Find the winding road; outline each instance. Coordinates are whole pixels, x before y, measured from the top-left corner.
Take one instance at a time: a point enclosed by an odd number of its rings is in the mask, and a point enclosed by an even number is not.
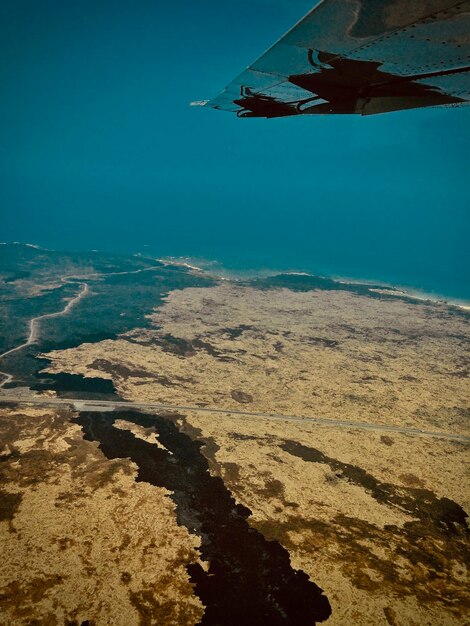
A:
[[[39,337],[39,324],[41,320],[54,318],[67,315],[76,304],[85,296],[89,293],[89,287],[87,283],[82,283],[80,291],[75,297],[68,301],[64,308],[60,311],[46,314],[32,318],[29,323],[29,334],[27,340],[23,343],[1,354],[0,359],[19,350],[20,350],[29,345],[36,343]]]
[[[37,342],[39,338],[40,326],[40,322],[45,319],[57,318],[66,315],[71,311],[73,307],[77,305],[81,299],[89,293],[89,287],[87,283],[80,283],[81,288],[78,294],[73,298],[68,301],[62,310],[56,312],[44,314],[33,318],[29,321],[29,334],[25,342],[1,354],[0,355],[0,359]],[[6,372],[0,371],[0,375],[6,377],[0,383],[0,389],[13,380],[13,376]],[[62,282],[71,282],[64,279],[62,279]]]
[[[40,335],[40,322],[45,319],[51,319],[67,315],[80,301],[84,297],[88,295],[90,291],[88,283],[80,281],[104,278],[109,276],[120,275],[135,274],[146,271],[149,271],[162,268],[160,266],[152,266],[133,270],[117,272],[101,273],[97,272],[78,276],[71,275],[62,277],[60,281],[62,285],[67,284],[79,284],[81,288],[78,294],[73,298],[67,302],[63,309],[59,311],[42,315],[32,318],[29,322],[29,334],[25,342],[8,350],[0,355],[0,359],[9,355],[37,342]],[[13,376],[7,372],[0,371],[0,376],[5,377],[0,383],[0,389],[13,380]]]

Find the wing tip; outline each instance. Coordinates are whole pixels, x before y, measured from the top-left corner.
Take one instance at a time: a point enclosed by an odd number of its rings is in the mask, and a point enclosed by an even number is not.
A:
[[[207,105],[209,101],[210,100],[199,100],[197,101],[193,101],[189,103],[189,106],[197,106],[202,107]]]

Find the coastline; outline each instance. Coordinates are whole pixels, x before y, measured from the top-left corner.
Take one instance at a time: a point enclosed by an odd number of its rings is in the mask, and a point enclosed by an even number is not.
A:
[[[218,261],[212,261],[198,260],[202,265],[196,265],[192,257],[164,257],[154,259],[166,265],[174,265],[186,268],[191,271],[201,272],[218,279],[240,281],[258,278],[267,278],[277,276],[301,276],[314,278],[318,277],[327,279],[345,285],[361,285],[369,288],[372,293],[377,293],[389,296],[407,298],[420,302],[454,307],[470,313],[470,301],[440,294],[430,293],[411,287],[394,284],[381,280],[350,278],[333,274],[332,275],[316,274],[312,272],[292,270],[275,270],[265,269],[244,271],[240,270],[230,270],[226,268]],[[217,266],[217,271],[211,270],[213,266]]]
[[[301,276],[326,279],[345,285],[358,285],[369,286],[372,293],[382,293],[389,296],[408,298],[416,301],[455,307],[463,311],[470,312],[470,299],[456,297],[437,292],[428,292],[419,288],[381,279],[350,277],[336,274],[284,268],[272,268],[230,269],[224,266],[222,262],[215,259],[206,259],[202,257],[184,256],[171,256],[155,257],[151,254],[121,252],[121,256],[141,256],[164,264],[177,266],[221,280],[240,281],[278,276]],[[54,251],[43,246],[28,242],[13,241],[15,242],[1,242],[0,245],[19,245],[38,250]]]

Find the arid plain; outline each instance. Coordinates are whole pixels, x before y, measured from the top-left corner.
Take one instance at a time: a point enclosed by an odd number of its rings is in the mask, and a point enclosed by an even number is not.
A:
[[[228,604],[247,601],[228,562],[266,570],[257,584],[267,590],[276,570],[287,581],[303,572],[323,591],[316,620],[334,625],[462,625],[468,617],[468,441],[469,391],[468,316],[452,307],[379,294],[362,295],[343,289],[293,289],[220,280],[214,286],[173,289],[149,315],[147,326],[134,328],[116,337],[42,355],[49,360],[44,372],[110,380],[122,400],[205,408],[204,412],[189,409],[148,414],[123,410],[103,414],[16,406],[2,409],[2,485],[6,503],[2,510],[2,550],[7,565],[1,573],[3,624],[176,624],[217,623],[218,602],[207,590],[207,580],[219,580],[218,593],[232,598]],[[243,536],[252,541],[259,562],[237,552]],[[284,622],[313,624],[316,618],[303,613]],[[457,438],[416,434],[415,429]],[[331,420],[331,424],[312,422],[308,418]],[[280,562],[278,571],[270,565],[271,558]],[[228,507],[218,511],[217,498]],[[332,608],[328,618],[323,597]],[[339,422],[358,422],[357,428]]]

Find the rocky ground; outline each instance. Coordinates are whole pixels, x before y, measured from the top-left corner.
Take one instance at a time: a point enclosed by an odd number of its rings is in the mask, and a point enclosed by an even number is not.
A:
[[[219,623],[214,616],[224,607],[242,605],[247,595],[237,582],[257,568],[239,546],[246,542],[260,558],[253,587],[269,589],[275,570],[292,590],[304,571],[311,583],[299,585],[299,594],[318,608],[317,622],[325,617],[317,587],[322,589],[333,611],[326,623],[334,625],[408,626],[464,624],[468,613],[468,446],[461,442],[420,436],[324,426],[307,422],[280,422],[259,417],[190,412],[162,417],[124,412],[107,416],[12,408],[2,410],[3,467],[1,542],[6,565],[1,573],[3,624],[81,624],[188,624]],[[112,339],[48,353],[48,371],[110,379],[123,399],[369,422],[468,435],[469,320],[447,307],[392,298],[383,300],[345,291],[261,289],[225,281],[216,286],[173,290],[151,315],[150,324]],[[315,620],[304,615],[284,622],[312,624]]]

